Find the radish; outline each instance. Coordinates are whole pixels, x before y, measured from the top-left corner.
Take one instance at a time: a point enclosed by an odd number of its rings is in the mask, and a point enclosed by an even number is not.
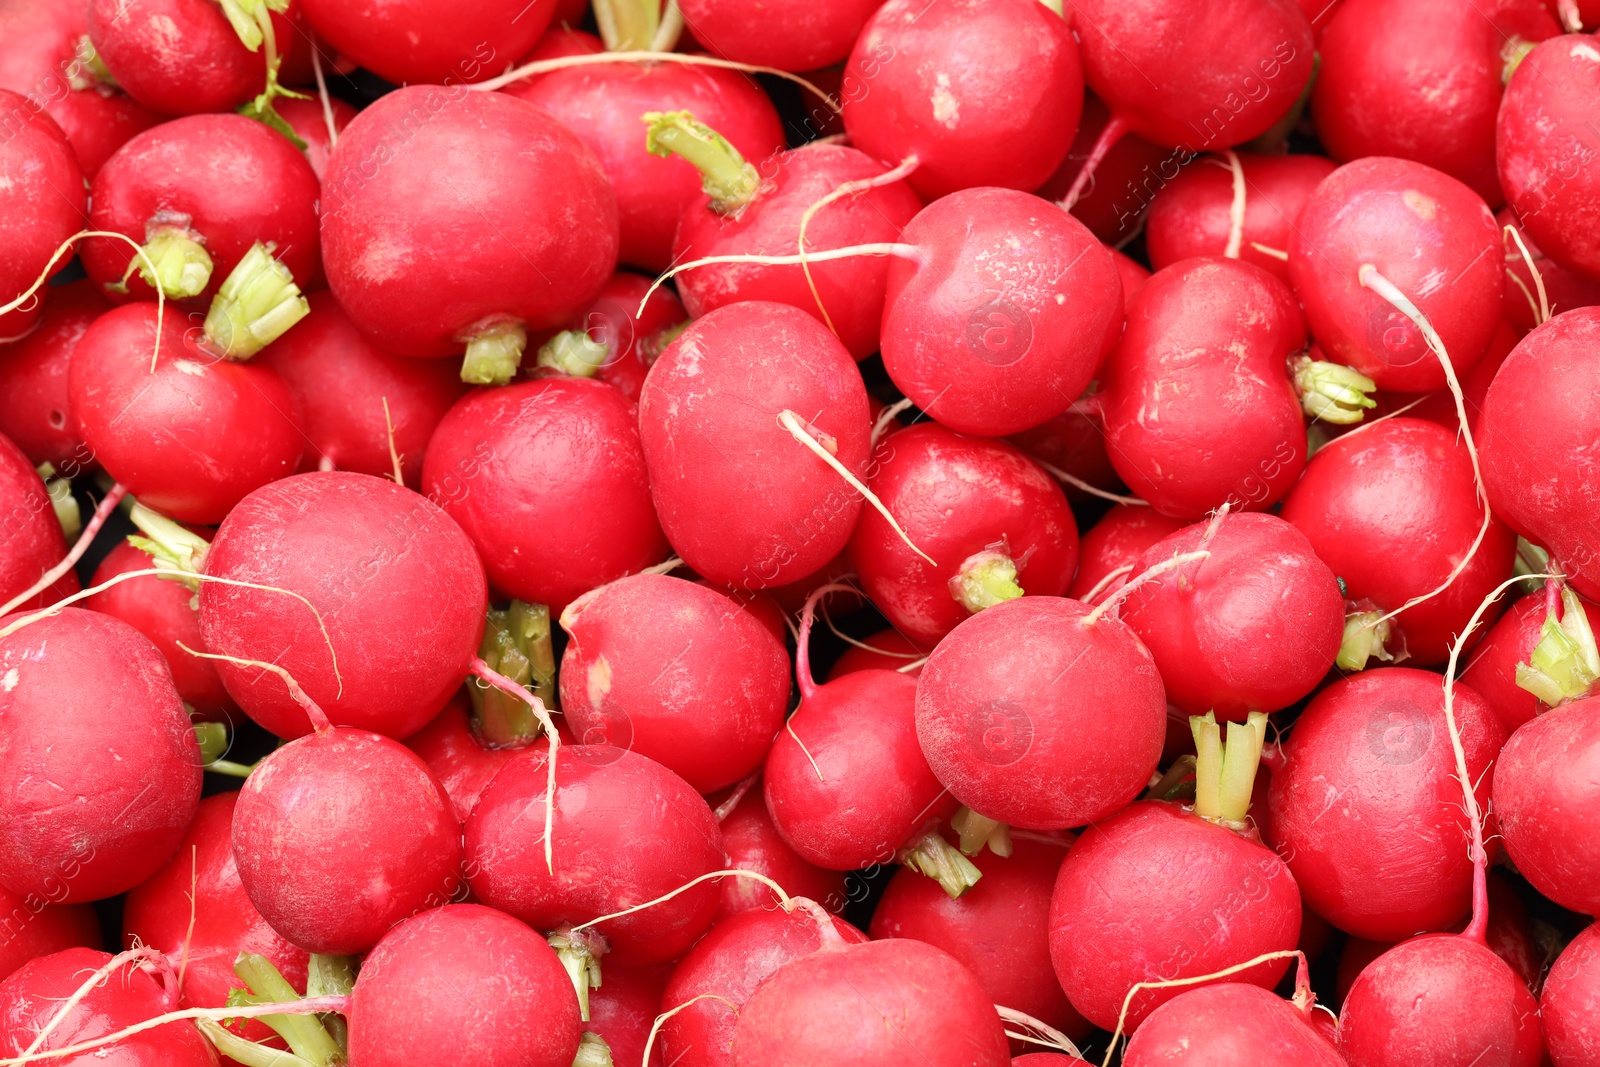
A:
[[[1508,0],[1485,10],[1465,0],[1351,0],[1341,6],[1318,43],[1322,64],[1312,93],[1311,110],[1319,138],[1328,153],[1341,162],[1369,156],[1396,157],[1428,164],[1469,186],[1494,208],[1505,202],[1495,167],[1495,120],[1506,84],[1519,59],[1538,42],[1562,32],[1540,0]]]
[[[639,442],[636,408],[617,390],[596,380],[548,379],[474,391],[452,407],[433,432],[422,473],[422,487],[471,537],[494,588],[511,597],[548,605],[555,615],[587,591],[660,561],[669,552],[651,501],[645,458]],[[470,480],[459,475],[469,464],[475,469]]]
[[[1062,162],[1080,121],[1083,76],[1079,52],[1066,19],[1041,4],[1014,0],[986,3],[975,0],[888,0],[866,21],[846,63],[842,90],[844,123],[853,146],[878,159],[895,162],[915,155],[918,164],[907,180],[924,200],[931,201],[958,190],[989,185],[1028,191],[1044,183]]]
[[[1526,54],[1509,81],[1496,123],[1496,152],[1500,180],[1509,202],[1531,237],[1555,263],[1591,278],[1600,278],[1600,234],[1592,215],[1599,191],[1590,166],[1598,147],[1590,123],[1600,100],[1600,73],[1591,36],[1572,33],[1546,41]]]
[[[1109,614],[1111,601],[1094,610],[1074,600],[1024,596],[989,608],[966,620],[938,644],[916,683],[916,728],[922,750],[939,781],[978,815],[1023,829],[1060,829],[1098,822],[1122,810],[1145,788],[1161,754],[1166,727],[1166,700],[1154,660],[1127,625]]]
[[[1125,1067],[1230,1067],[1237,1064],[1293,1064],[1302,1067],[1345,1067],[1345,1061],[1318,1029],[1309,996],[1291,1002],[1257,986],[1234,983],[1203,986],[1177,996],[1152,1012],[1130,1040],[1122,1061]]]
[[[1129,305],[1152,275],[1151,271],[1121,252],[1113,249],[1112,254],[1119,274],[1125,307]]]
[[[1516,535],[1495,517],[1484,526],[1485,509],[1475,498],[1471,458],[1454,433],[1432,422],[1401,417],[1360,429],[1319,451],[1285,501],[1280,515],[1307,536],[1317,554],[1344,583],[1349,599],[1369,602],[1352,621],[1339,662],[1347,669],[1359,669],[1371,656],[1397,662],[1403,653],[1417,666],[1435,666],[1447,658],[1448,646],[1484,595],[1511,572]],[[1453,575],[1449,588],[1426,598]]]
[[[663,989],[673,967],[669,964],[643,968],[610,967],[606,970],[604,985],[590,992],[590,1018],[584,1025],[588,1044],[597,1036],[609,1049],[612,1063],[626,1065],[639,1064],[648,1067],[667,1067],[657,1047],[646,1065],[645,1050],[661,1007]]]
[[[754,590],[797,581],[825,566],[848,542],[862,504],[839,469],[856,478],[865,473],[870,445],[866,391],[847,349],[810,315],[784,305],[753,300],[720,308],[695,321],[670,345],[650,373],[640,400],[640,430],[656,512],[673,548],[698,574],[725,585]]]
[[[1438,674],[1404,668],[1380,668],[1339,680],[1318,694],[1301,714],[1285,748],[1285,761],[1273,771],[1267,799],[1268,837],[1289,862],[1307,904],[1343,931],[1371,940],[1396,941],[1419,932],[1445,930],[1471,907],[1472,863],[1460,846],[1459,784],[1452,778],[1452,754],[1447,741]],[[1454,704],[1469,772],[1480,796],[1486,799],[1492,787],[1495,756],[1505,742],[1505,729],[1486,703],[1466,686],[1456,685]]]
[[[1260,842],[1246,816],[1267,722],[1265,712],[1252,712],[1247,722],[1227,724],[1227,741],[1212,715],[1189,719],[1199,753],[1193,808],[1162,801],[1142,801],[1085,830],[1068,854],[1056,880],[1049,915],[1049,945],[1055,973],[1074,1008],[1097,1026],[1137,1031],[1149,1013],[1178,995],[1178,988],[1143,989],[1130,999],[1136,983],[1200,976],[1293,948],[1299,934],[1301,905],[1295,879],[1280,857]],[[1284,973],[1288,959],[1279,957],[1228,976],[1270,989]],[[1133,910],[1147,917],[1140,925],[1126,922]]]
[[[716,584],[707,579],[696,579],[696,584],[712,589],[737,603],[770,633],[780,645],[786,646],[790,635],[787,612],[770,593],[758,590],[742,590]],[[672,561],[668,561],[649,570],[660,573],[659,569]]]
[[[1459,679],[1487,701],[1510,734],[1531,721],[1546,708],[1588,695],[1600,678],[1600,651],[1596,647],[1594,628],[1600,624],[1600,607],[1578,597],[1562,583],[1548,582],[1543,595],[1531,594],[1516,602],[1482,639]]]
[[[615,268],[618,228],[615,198],[600,163],[578,137],[538,108],[509,96],[419,85],[392,92],[364,110],[340,137],[327,166],[322,187],[322,251],[330,287],[353,323],[383,348],[405,356],[446,357],[467,350],[462,379],[480,383],[509,381],[517,369],[528,334],[558,326],[595,297]],[[472,18],[446,18],[452,29],[496,16],[503,2],[476,8]],[[371,19],[351,7],[370,46],[381,39]],[[471,161],[496,159],[494,168],[479,167]],[[448,35],[428,34],[430,46]]]
[[[1600,505],[1600,459],[1592,446],[1600,421],[1600,398],[1581,384],[1593,380],[1600,355],[1600,308],[1582,308],[1561,315],[1535,330],[1517,346],[1503,364],[1485,398],[1481,417],[1483,476],[1491,504],[1512,528],[1549,549],[1553,565],[1559,565],[1577,592],[1594,599],[1600,596],[1600,543],[1596,515]]]
[[[583,744],[633,751],[663,765],[704,795],[732,784],[758,770],[783,723],[790,692],[787,650],[751,615],[723,594],[685,580],[657,574],[639,574],[604,585],[576,599],[559,617],[569,639],[561,664],[561,704],[570,727]],[[650,625],[646,620],[669,620],[670,626]]]
[[[1304,325],[1289,289],[1260,267],[1227,259],[1203,258],[1184,261],[1154,275],[1131,307],[1126,330],[1104,367],[1099,401],[1111,462],[1133,493],[1163,514],[1193,522],[1226,503],[1236,509],[1265,510],[1289,492],[1305,463],[1306,437],[1302,408],[1343,421],[1359,417],[1369,382],[1334,364],[1308,364],[1292,384],[1286,363],[1305,347]]]
[[[131,626],[107,615],[75,608],[57,608],[55,615],[9,616],[0,643],[0,770],[0,884],[12,892],[60,902],[92,901],[115,896],[142,882],[173,854],[200,801],[200,750],[160,652]],[[118,729],[106,731],[106,709],[114,709]]]
[[[490,748],[480,741],[474,728],[469,701],[459,690],[428,725],[405,740],[405,745],[423,759],[441,783],[459,820],[464,823],[486,787],[503,766],[518,755],[520,748]]]
[[[750,19],[748,10],[726,0],[690,0],[683,8],[684,23],[697,39],[706,42],[715,54],[735,61],[796,72],[814,71],[840,63],[845,59],[882,0],[840,0],[820,5],[796,2],[765,6],[759,19]]]
[[[861,639],[846,649],[830,668],[824,681],[831,682],[847,674],[865,670],[901,670],[910,677],[917,678],[921,668],[915,661],[925,660],[931,649],[914,642],[893,628],[888,628]]]
[[[1317,186],[1301,211],[1289,251],[1289,273],[1314,338],[1332,361],[1346,364],[1387,390],[1422,392],[1445,387],[1447,376],[1416,321],[1367,283],[1373,270],[1411,300],[1437,333],[1457,375],[1464,375],[1479,359],[1495,331],[1504,281],[1500,233],[1486,202],[1463,183],[1431,167],[1405,160],[1377,157],[1345,164]],[[1438,286],[1440,276],[1452,278],[1449,287]]]
[[[14,307],[13,294],[21,294],[55,264],[57,249],[80,229],[86,214],[86,198],[82,174],[70,144],[59,126],[21,95],[0,88],[0,112],[6,116],[7,137],[0,147],[0,172],[8,178],[0,193],[0,239],[9,251],[0,270],[0,294],[8,303],[0,305],[0,340],[11,341],[22,337],[38,317],[42,293]]]
[[[1008,438],[1061,482],[1069,503],[1098,508],[1097,501],[1108,499],[1118,502],[1129,499],[1114,492],[1124,487],[1109,459],[1105,436],[1100,421],[1098,403],[1091,392],[1077,399],[1066,411],[1052,419]],[[1125,283],[1123,291],[1127,301],[1142,285],[1130,290]],[[1149,272],[1140,267],[1144,280],[1148,280]],[[1124,270],[1119,260],[1119,275]],[[1174,522],[1174,530],[1183,524]]]
[[[701,176],[688,161],[656,158],[642,150],[641,117],[655,113],[688,111],[717,131],[744,157],[762,161],[784,148],[784,130],[772,102],[752,78],[738,71],[673,63],[620,62],[570,67],[506,86],[502,91],[535,104],[578,133],[600,161],[616,194],[621,228],[619,261],[658,274],[674,260],[674,235],[680,216],[700,202]],[[793,251],[793,239],[781,252]]]
[[[1180,156],[1133,134],[1124,134],[1098,160],[1096,168],[1070,209],[1100,240],[1116,248],[1130,241],[1137,233],[1153,194],[1176,176],[1183,161]],[[1091,91],[1085,93],[1082,116],[1077,134],[1067,156],[1053,176],[1035,191],[1039,196],[1059,201],[1071,190],[1112,116],[1103,101]]]
[[[686,324],[689,317],[674,291],[652,287],[650,280],[638,274],[619,272],[606,284],[595,301],[568,322],[568,329],[558,333],[538,349],[538,373],[566,374],[575,377],[595,377],[617,388],[629,400],[638,403],[648,370]]]
[[[396,1067],[417,1063],[493,1064],[514,1063],[528,1067],[571,1067],[579,1046],[581,1026],[574,989],[554,951],[536,933],[506,914],[475,904],[453,904],[427,911],[406,921],[385,936],[363,962],[349,999],[350,1067]]]
[[[304,144],[303,152],[320,182],[330,158],[334,140],[358,114],[357,108],[339,98],[329,98],[325,110],[323,102],[315,99],[285,98],[274,103],[278,114],[296,137]]]
[[[677,155],[694,164],[703,175],[705,195],[685,199],[671,246],[671,259],[679,264],[717,256],[758,257],[703,265],[680,276],[678,284],[687,309],[694,318],[731,303],[747,300],[768,300],[793,306],[823,320],[859,361],[877,350],[890,264],[879,255],[864,255],[818,263],[766,263],[761,257],[785,257],[896,242],[922,205],[904,178],[907,166],[890,169],[862,151],[836,144],[808,144],[794,150],[749,157],[760,161],[759,171],[716,130],[688,111],[645,114],[649,150],[656,155]]]
[[[90,281],[81,280],[52,288],[49,302],[34,329],[23,339],[0,346],[0,390],[8,399],[0,413],[0,432],[18,446],[34,464],[50,464],[71,478],[93,462],[72,418],[67,379],[71,356],[87,327],[110,307]]]
[[[1554,963],[1545,979],[1540,1005],[1540,1014],[1548,1056],[1556,1067],[1591,1067],[1600,1061],[1600,1034],[1596,1033],[1595,1020],[1600,1017],[1600,927],[1592,925],[1571,941]]]
[[[1115,593],[1123,585],[1147,550],[1168,536],[1186,528],[1187,524],[1181,520],[1167,517],[1147,506],[1115,504],[1096,524],[1083,534],[1080,545],[1078,570],[1067,596],[1085,603],[1094,603],[1098,597]]]
[[[53,509],[50,495],[28,458],[7,438],[0,436],[0,513],[4,514],[5,537],[0,538],[0,595],[7,604],[27,592],[62,562],[68,551],[62,527]],[[75,572],[69,569],[47,588],[14,607],[32,610],[51,604],[78,591],[79,583]]]
[[[320,292],[308,296],[309,313],[293,330],[267,348],[257,361],[276,372],[294,395],[300,413],[299,426],[310,440],[307,462],[372,475],[393,477],[398,466],[413,489],[422,483],[423,457],[438,424],[467,390],[450,367],[437,362],[409,359],[386,352],[356,330],[330,293]]]
[[[1502,228],[1509,226],[1516,230],[1516,238],[1506,240],[1506,285],[1502,315],[1521,335],[1549,318],[1552,310],[1566,311],[1600,304],[1600,278],[1592,278],[1566,268],[1549,259],[1525,231],[1511,208],[1507,207],[1495,217]],[[1536,297],[1542,286],[1549,308],[1544,307]],[[1522,254],[1523,246],[1528,250],[1526,260]]]
[[[1065,411],[1086,387],[1118,336],[1123,319],[1120,278],[1110,254],[1082,224],[1038,197],[1005,189],[977,187],[948,196],[924,209],[905,229],[900,240],[920,253],[916,262],[898,260],[890,266],[882,336],[883,365],[898,388],[924,412],[952,430],[982,436],[1001,436],[1029,429]]]
[[[350,4],[337,0],[299,0],[305,18],[319,38],[379,76],[395,84],[443,84],[448,88],[485,79],[503,71],[509,63],[528,52],[549,24],[558,4],[555,0],[490,0],[464,7],[434,0],[405,0],[401,3]],[[415,96],[420,99],[424,89],[418,88]]]
[[[1474,444],[1481,439],[1480,425],[1483,404],[1489,387],[1501,366],[1522,337],[1507,319],[1502,319],[1481,359],[1459,382],[1467,415],[1467,425],[1474,435]],[[1399,407],[1407,407],[1404,416],[1411,418],[1427,419],[1455,432],[1460,425],[1453,395],[1445,388],[1415,399],[1411,394],[1377,393],[1374,398],[1379,406],[1373,409],[1374,414],[1399,414]],[[1508,286],[1511,274],[1508,266]]]
[[[845,874],[808,864],[785,842],[768,811],[762,790],[752,789],[740,799],[731,798],[717,807],[729,868],[760,873],[796,896],[804,896],[835,912],[841,911],[847,902]],[[766,885],[750,878],[725,878],[721,887],[721,902],[715,919],[719,924],[733,915],[752,910],[770,910],[779,899]]]
[[[53,904],[36,895],[17,895],[0,887],[0,931],[0,979],[7,977],[29,961],[74,947],[99,948],[102,937],[98,918],[90,906],[83,904]]]
[[[1211,156],[1182,170],[1175,179],[1161,188],[1152,199],[1146,226],[1146,242],[1151,266],[1159,270],[1183,259],[1199,256],[1228,256],[1259,266],[1287,282],[1290,274],[1283,256],[1292,242],[1295,222],[1315,187],[1337,167],[1321,156],[1300,155],[1268,156],[1245,152],[1227,152],[1220,158]]]
[[[943,564],[936,568],[918,556],[879,513],[866,513],[858,523],[849,548],[866,593],[894,627],[912,641],[931,646],[971,614],[1022,594],[1061,596],[1070,584],[1077,557],[1077,530],[1065,496],[1050,477],[1019,450],[1004,442],[965,437],[932,423],[910,427],[880,445],[873,458],[876,470],[869,484],[891,514],[901,515],[911,541]]]

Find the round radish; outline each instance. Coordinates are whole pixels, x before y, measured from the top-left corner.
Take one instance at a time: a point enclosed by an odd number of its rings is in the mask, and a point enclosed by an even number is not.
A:
[[[102,935],[98,919],[91,907],[83,904],[53,904],[36,895],[17,895],[0,887],[0,913],[6,916],[5,936],[0,941],[0,979],[7,977],[29,961],[74,947],[99,948]]]
[[[303,151],[318,179],[322,178],[332,151],[332,138],[343,131],[359,112],[354,106],[336,97],[329,97],[328,108],[333,117],[333,136],[330,132],[322,101],[315,99],[280,98],[273,103],[279,116],[305,144]]]
[[[617,388],[631,401],[638,402],[648,370],[686,324],[689,317],[671,288],[652,288],[650,280],[638,274],[619,272],[607,283],[595,301],[569,321],[568,329],[555,335],[538,350],[538,372],[597,378]]]
[[[763,874],[795,896],[803,896],[836,913],[848,902],[844,873],[818,867],[802,859],[784,840],[768,812],[762,791],[754,789],[720,820],[724,846],[730,868]],[[720,923],[730,916],[752,910],[770,910],[780,901],[769,887],[750,878],[730,877],[722,881],[721,901],[716,921]]]
[[[67,544],[44,483],[27,457],[6,437],[0,435],[0,514],[4,515],[5,536],[0,539],[0,595],[6,602],[29,589],[68,554]],[[47,589],[18,607],[25,610],[40,608],[79,591],[79,582],[75,572],[70,570]]]
[[[1600,278],[1590,277],[1563,267],[1546,256],[1526,232],[1512,209],[1508,207],[1496,215],[1498,225],[1514,227],[1526,247],[1546,291],[1550,309],[1565,311],[1600,304]],[[1507,274],[1503,314],[1505,321],[1515,327],[1519,334],[1529,332],[1545,318],[1537,298],[1538,286],[1517,244],[1508,237],[1506,241],[1506,266]]]
[[[797,72],[816,71],[843,61],[882,0],[834,0],[821,4],[793,1],[763,6],[759,18],[751,18],[750,10],[728,0],[691,0],[683,6],[684,20],[696,38],[707,43],[715,54],[739,62]]]
[[[497,74],[530,50],[550,23],[559,0],[486,0],[464,7],[435,0],[348,3],[344,0],[300,0],[305,18],[323,41],[382,78],[398,84],[442,83],[451,96],[482,96],[463,92],[461,83],[481,81]]]
[[[58,902],[93,901],[117,895],[143,881],[173,854],[200,801],[200,749],[160,652],[130,625],[97,612],[68,608],[15,630],[0,640],[0,808],[0,884],[13,892]],[[116,729],[107,730],[107,714],[115,716]],[[13,627],[22,618],[7,616]]]
[[[1080,545],[1078,570],[1067,596],[1088,603],[1116,592],[1138,568],[1138,563],[1148,549],[1169,535],[1185,529],[1188,524],[1179,519],[1170,518],[1146,506],[1115,504],[1096,524],[1083,534]]]
[[[1068,501],[1074,505],[1098,511],[1102,497],[1063,478],[1063,473],[1093,488],[1113,492],[1125,488],[1108,457],[1106,438],[1100,421],[1099,402],[1094,396],[1099,384],[1091,383],[1091,391],[1080,397],[1063,413],[1034,427],[1007,438],[1062,482]],[[1130,289],[1122,261],[1128,258],[1114,252],[1122,279],[1125,304],[1131,302],[1151,273],[1133,264],[1141,276],[1139,284]],[[1174,523],[1173,529],[1181,527],[1182,523]]]
[[[1102,241],[1114,247],[1131,239],[1136,233],[1155,192],[1177,176],[1184,160],[1183,155],[1153,144],[1134,134],[1124,134],[1099,158],[1088,184],[1082,189],[1070,210]],[[1091,91],[1086,92],[1080,126],[1068,154],[1054,175],[1035,191],[1043,198],[1060,201],[1071,190],[1112,116],[1105,103]]]
[[[1529,595],[1516,602],[1483,638],[1459,678],[1488,702],[1510,734],[1550,706],[1587,695],[1600,670],[1593,632],[1600,626],[1600,607],[1578,597],[1569,589],[1548,584],[1544,595]]]
[[[1483,405],[1488,390],[1499,369],[1521,339],[1521,335],[1508,319],[1503,318],[1497,327],[1488,347],[1479,361],[1460,381],[1468,428],[1473,431],[1475,443],[1482,443],[1480,425]],[[1376,393],[1373,398],[1378,406],[1372,410],[1374,415],[1388,414],[1414,402],[1404,413],[1405,417],[1425,419],[1439,424],[1454,432],[1458,430],[1460,422],[1453,395],[1447,389],[1424,395],[1419,402],[1410,394]],[[1508,286],[1512,266],[1508,261]],[[1529,309],[1524,300],[1524,313]]]
[[[1125,1067],[1227,1067],[1238,1064],[1293,1064],[1299,1067],[1345,1067],[1345,1061],[1312,1022],[1312,1009],[1286,1001],[1269,991],[1252,985],[1232,983],[1205,986],[1182,993],[1150,1013],[1128,1044],[1122,1061]]]
[[[848,674],[866,670],[897,670],[908,667],[903,673],[915,679],[920,672],[920,666],[911,667],[915,660],[925,660],[931,649],[912,641],[895,629],[889,628],[860,639],[860,643],[847,648],[833,664],[824,680],[830,682]]]
[[[81,280],[52,289],[48,305],[35,328],[24,339],[0,346],[0,391],[8,399],[0,414],[0,432],[12,441],[36,464],[49,463],[68,477],[77,475],[94,460],[83,442],[71,413],[68,383],[68,370],[72,354],[88,326],[110,307],[88,280]]]
[[[50,264],[58,247],[82,228],[86,213],[86,195],[82,174],[70,144],[58,124],[20,95],[0,88],[0,113],[6,114],[8,135],[0,146],[0,173],[7,177],[0,189],[0,242],[9,250],[0,268],[0,295],[7,304],[34,284]],[[0,311],[0,340],[9,341],[21,337],[35,321],[49,290],[42,290],[13,310]]]
[[[517,755],[521,749],[488,747],[479,740],[472,723],[469,700],[459,690],[428,725],[405,740],[405,745],[423,759],[441,783],[459,820],[464,823],[484,790],[503,766]]]
[[[661,1007],[662,992],[673,968],[670,964],[640,968],[610,967],[605,970],[603,986],[590,991],[589,1018],[582,1029],[604,1041],[610,1051],[613,1065],[641,1064],[649,1067],[667,1067],[661,1053],[658,1039],[647,1065],[643,1054]]]
[[[1554,963],[1545,979],[1540,1002],[1540,1015],[1548,1055],[1555,1067],[1593,1067],[1600,1062],[1600,1033],[1596,1033],[1595,1020],[1600,1017],[1600,926],[1592,925],[1571,941]]]

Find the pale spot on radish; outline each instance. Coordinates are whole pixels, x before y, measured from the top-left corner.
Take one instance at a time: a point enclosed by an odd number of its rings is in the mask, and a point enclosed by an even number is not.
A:
[[[1570,51],[1570,55],[1583,58],[1596,63],[1600,63],[1600,50],[1585,42],[1573,43]]]
[[[610,692],[612,680],[611,666],[603,655],[597,657],[586,671],[586,695],[591,705],[598,706]]]
[[[6,692],[12,691],[18,683],[19,677],[17,669],[13,667],[6,672],[0,682]]]
[[[941,72],[936,77],[936,83],[930,102],[932,106],[934,119],[947,128],[954,130],[959,124],[960,104],[952,92],[949,74]]]
[[[1431,197],[1415,189],[1406,189],[1402,195],[1402,199],[1408,209],[1423,219],[1430,221],[1434,219],[1437,213],[1437,202]]]
[[[205,366],[195,361],[183,359],[174,361],[174,369],[182,373],[194,376],[203,376],[205,373]]]

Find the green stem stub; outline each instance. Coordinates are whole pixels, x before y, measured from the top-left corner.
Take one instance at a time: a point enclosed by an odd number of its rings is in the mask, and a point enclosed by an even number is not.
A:
[[[613,357],[609,346],[594,340],[584,330],[570,330],[557,333],[538,350],[537,366],[555,370],[570,377],[591,378]]]
[[[601,953],[596,951],[592,931],[577,932],[559,931],[549,936],[548,941],[573,982],[579,1003],[581,1019],[585,1022],[590,1020],[590,990],[602,987]]]
[[[107,288],[120,293],[127,292],[126,279],[136,270],[147,285],[162,292],[168,299],[186,299],[200,295],[209,283],[213,269],[213,263],[199,234],[182,226],[159,225],[148,227],[146,243],[142,246],[143,256],[133,256],[122,280],[114,285],[108,283]]]
[[[595,0],[592,8],[607,51],[641,51],[650,50],[661,22],[662,6],[661,0]]]
[[[972,613],[1024,595],[1024,589],[1017,583],[1018,572],[1016,564],[1006,552],[992,549],[986,549],[968,557],[962,564],[959,573],[950,579],[948,585],[952,597]]]
[[[1330,362],[1313,360],[1306,356],[1302,356],[1291,364],[1294,383],[1304,412],[1313,418],[1337,424],[1353,424],[1361,421],[1366,410],[1376,407],[1376,401],[1369,395],[1378,388],[1373,380],[1346,366]]]
[[[513,600],[506,609],[489,609],[479,654],[489,667],[529,690],[549,708],[556,706],[556,667],[553,651],[551,623],[547,606]],[[541,726],[528,704],[474,678],[468,688],[481,738],[493,747],[515,747],[539,737]]]
[[[64,477],[56,477],[56,470],[51,463],[43,463],[37,468],[37,472],[43,481],[55,515],[65,537],[69,543],[75,540],[82,531],[82,514],[76,499],[72,494],[71,481]]]
[[[585,1031],[582,1035],[579,1047],[571,1067],[614,1067],[614,1061],[610,1047],[603,1038],[593,1032]]]
[[[675,154],[688,161],[702,173],[704,191],[710,199],[712,210],[722,214],[736,213],[754,199],[762,184],[759,174],[725,138],[696,120],[689,111],[649,112],[641,116],[647,127],[646,149],[652,154],[664,157]]]
[[[1547,614],[1541,628],[1540,638],[1530,654],[1528,662],[1516,664],[1515,683],[1551,708],[1585,697],[1600,678],[1600,650],[1582,603],[1570,587],[1561,589],[1561,615],[1559,620],[1553,610]]]
[[[1265,738],[1267,713],[1257,711],[1248,713],[1247,722],[1228,722],[1226,743],[1213,713],[1189,718],[1196,745],[1194,813],[1203,818],[1239,829],[1244,827]]]
[[[1387,662],[1395,662],[1400,658],[1388,647],[1394,635],[1392,620],[1377,622],[1385,614],[1377,609],[1352,611],[1346,615],[1343,638],[1336,658],[1336,665],[1343,670],[1357,671],[1365,669],[1372,658]]]
[[[1501,49],[1502,66],[1501,75],[1502,84],[1508,84],[1526,56],[1537,47],[1537,43],[1515,35],[1504,43]]]
[[[132,535],[128,538],[129,543],[150,555],[156,568],[171,572],[171,576],[198,591],[199,582],[192,577],[200,573],[205,553],[210,546],[203,538],[170,519],[136,502],[129,512],[129,518],[144,536]]]
[[[324,1067],[343,1062],[344,1052],[316,1015],[270,1015],[259,1017],[261,1021],[280,1035],[289,1046],[293,1054],[316,1067]],[[228,998],[228,1005],[279,1004],[301,999],[301,994],[292,987],[270,960],[261,955],[244,953],[237,958],[233,970],[246,985],[246,989],[233,991]]]
[[[1012,855],[1013,847],[1008,825],[979,814],[964,805],[951,819],[951,826],[957,832],[959,849],[966,857],[977,856],[986,846],[996,855],[1003,858]]]
[[[466,339],[467,347],[461,373],[462,380],[470,384],[499,385],[508,383],[516,376],[527,342],[527,331],[519,321],[502,320],[481,329]]]
[[[93,89],[107,91],[119,88],[116,80],[99,56],[88,35],[84,34],[78,41],[72,62],[68,67],[68,83],[72,89],[80,91]]]
[[[289,0],[220,0],[220,6],[241,42],[252,52],[257,51],[263,43],[264,35],[261,23],[270,18],[269,12],[286,12],[289,6]]]
[[[952,899],[958,898],[981,879],[983,873],[960,851],[948,843],[936,828],[931,828],[900,851],[898,859],[901,863],[935,880]]]
[[[309,313],[309,305],[296,284],[289,269],[272,255],[272,246],[257,241],[224,281],[213,301],[205,321],[205,335],[210,346],[227,360],[247,361]]]

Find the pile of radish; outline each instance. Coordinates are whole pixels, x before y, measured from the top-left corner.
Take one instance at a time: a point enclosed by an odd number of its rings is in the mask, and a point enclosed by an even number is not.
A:
[[[1600,87],[1600,3],[1585,0],[961,0],[0,0],[0,1067],[1066,1067],[1600,1067]]]

